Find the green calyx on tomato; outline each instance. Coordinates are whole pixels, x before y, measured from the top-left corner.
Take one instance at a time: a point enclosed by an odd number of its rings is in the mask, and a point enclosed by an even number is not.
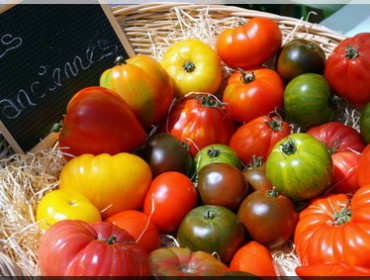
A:
[[[242,75],[240,77],[241,82],[245,84],[247,84],[254,81],[256,79],[255,75],[253,71],[247,72],[243,71],[243,69],[239,68],[238,69]]]
[[[359,51],[358,53],[358,48],[356,47],[351,46],[353,45],[348,45],[346,49],[345,54],[346,58],[350,59],[354,59],[360,55]]]
[[[333,225],[341,225],[345,223],[350,221],[352,216],[352,212],[349,206],[347,205],[342,208],[342,209],[337,212],[334,213],[333,218]]]
[[[194,71],[196,67],[194,63],[190,61],[186,61],[188,62],[185,62],[184,67],[183,65],[184,70],[188,73],[190,73]]]

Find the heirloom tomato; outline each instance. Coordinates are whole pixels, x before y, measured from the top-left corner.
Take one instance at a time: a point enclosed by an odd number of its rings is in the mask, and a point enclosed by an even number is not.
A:
[[[189,145],[192,156],[195,156],[197,152],[206,146],[212,144],[228,144],[231,137],[235,130],[235,124],[226,111],[223,104],[212,95],[208,94],[195,94],[183,99],[179,99],[169,113],[167,121],[160,129],[165,130],[176,137],[181,141]]]
[[[184,218],[181,223],[177,233],[177,239],[181,247],[186,247],[193,251],[205,251],[212,254],[214,253],[226,264],[229,262],[236,251],[245,240],[245,233],[243,224],[241,223],[236,214],[229,209],[221,206],[209,205],[201,205],[190,211]]]
[[[248,192],[248,184],[241,170],[232,165],[225,163],[210,163],[204,166],[199,172],[197,178],[197,190],[204,205],[216,205],[223,206],[232,210],[236,210],[239,206],[242,200],[244,199]]]
[[[338,152],[346,152],[350,151],[359,153],[365,148],[365,144],[361,137],[360,133],[352,127],[340,122],[332,121],[334,122],[329,122],[310,128],[307,133],[319,140],[325,144],[329,150],[331,154]]]
[[[360,113],[360,118],[359,123],[360,133],[362,137],[366,144],[369,144],[370,142],[370,102],[363,107]]]
[[[318,44],[312,41],[301,38],[297,38],[287,43],[283,46],[281,51],[278,57],[277,64],[277,70],[281,77],[286,81],[288,81],[299,75],[306,73],[314,73],[323,74],[326,60],[325,52],[323,50]]]
[[[227,104],[226,109],[233,120],[240,122],[247,122],[276,110],[278,108],[283,106],[283,101],[284,87],[283,82],[277,72],[271,69],[265,68],[258,69],[246,72],[242,71],[237,71],[232,74],[228,80],[221,100]]]
[[[194,158],[196,171],[198,174],[202,167],[210,163],[217,163],[215,162],[226,163],[232,165],[239,169],[241,168],[241,163],[240,159],[235,151],[229,145],[223,144],[212,144],[203,148],[198,152]]]
[[[314,265],[304,266],[298,266],[294,269],[297,275],[300,279],[306,279],[303,277],[308,277],[308,279],[312,279],[314,277],[321,276],[328,276],[331,278],[337,276],[370,276],[370,268],[368,268],[357,266],[353,266],[343,262],[328,262]]]
[[[229,144],[231,148],[235,150],[239,157],[246,165],[251,162],[252,158],[256,156],[262,158],[262,161],[265,161],[270,153],[275,144],[283,138],[289,135],[291,131],[290,128],[289,123],[285,121],[280,117],[276,115],[267,115],[258,117],[238,127],[237,129],[231,137]]]
[[[333,90],[337,95],[345,98],[350,102],[356,105],[361,106],[370,101],[370,33],[360,33],[352,37],[344,39],[346,40],[341,41],[328,57],[325,69],[325,76]]]
[[[149,216],[141,211],[135,210],[125,210],[112,215],[108,217],[105,221],[110,222],[123,229],[133,236],[137,244],[141,247],[148,253],[160,247],[160,235],[158,230],[155,224],[151,221]]]
[[[351,266],[362,266],[370,269],[370,218],[369,214],[370,204],[370,185],[358,189],[355,194],[351,196],[344,194],[333,194],[313,199],[300,213],[294,236],[294,242],[297,255],[299,258],[302,266],[309,266],[322,264],[328,262],[346,263]]]
[[[247,164],[243,171],[242,171],[247,181],[249,186],[251,187],[250,190],[253,191],[261,189],[270,189],[272,186],[271,182],[268,179],[266,175],[266,165],[262,157],[254,156],[253,155],[251,162]]]
[[[184,174],[172,171],[162,173],[153,180],[145,197],[143,207],[143,212],[147,214],[156,225],[161,233],[172,233],[176,231],[185,215],[196,206],[197,200],[197,195],[196,190],[191,180]]]
[[[298,219],[298,214],[292,201],[285,196],[280,194],[273,188],[271,189],[263,189],[257,190],[248,195],[242,202],[238,209],[237,215],[241,222],[244,224],[252,239],[269,248],[276,248],[284,244],[289,240],[293,233]]]
[[[332,193],[338,193],[353,194],[359,187],[357,180],[357,171],[360,155],[360,154],[352,152],[337,152],[332,155],[333,165],[333,170],[332,185],[330,191]]]
[[[370,184],[370,174],[369,170],[370,164],[370,144],[368,144],[362,152],[360,156],[359,161],[357,167],[357,182],[360,188],[361,187],[362,187]]]
[[[174,136],[170,134],[166,133],[160,133],[150,136],[138,151],[138,155],[146,161],[150,166],[152,171],[153,177],[155,177],[162,173],[170,171],[176,171],[184,174],[190,177],[193,171],[193,159],[189,151],[188,146],[180,141]]]
[[[332,95],[330,86],[324,76],[316,73],[306,73],[298,76],[291,80],[286,86],[284,94],[284,110],[289,121],[299,126],[304,130],[306,130],[312,127],[334,120],[336,114],[330,104]]]
[[[274,147],[266,161],[266,175],[278,192],[294,200],[302,201],[316,197],[326,191],[330,186],[332,179],[333,165],[331,156],[325,145],[315,138],[305,133],[294,133],[279,141]]]
[[[259,276],[277,276],[274,266],[274,261],[270,252],[266,247],[256,241],[252,240],[253,241],[249,241],[237,250],[232,259],[229,266],[229,270],[234,270],[247,272]]]
[[[160,63],[150,56],[138,55],[125,60],[122,56],[116,59],[116,65],[111,68],[105,70],[100,77],[100,86],[108,88],[116,92],[125,100],[144,127],[148,128],[152,125],[158,124],[165,116],[172,102],[174,96],[172,80]]]
[[[128,152],[144,143],[146,134],[144,129],[126,102],[116,93],[106,88],[94,86],[85,88],[76,93],[70,100],[67,106],[66,114],[63,120],[62,127],[59,136],[59,145],[67,159],[84,154],[92,154],[97,155],[103,153],[107,153],[113,155],[122,152]]]
[[[151,271],[147,253],[139,246],[128,232],[108,222],[99,222],[91,224],[82,221],[74,220],[63,220],[53,225],[42,238],[40,244],[38,252],[38,262],[43,276],[151,276]]]
[[[169,247],[165,248],[160,248],[152,252],[149,256],[149,260],[153,275],[158,276],[182,277],[197,276],[223,276],[228,271],[228,267],[214,256],[209,253],[202,251],[192,251],[188,248],[174,247]]]
[[[139,209],[142,205],[146,193],[149,188],[152,178],[150,167],[144,160],[134,154],[126,153],[120,153],[113,156],[106,154],[102,154],[95,156],[88,154],[84,154],[69,161],[61,170],[59,189],[68,190],[79,193],[87,197],[101,212],[103,219],[107,217],[123,210],[133,209]]]
[[[254,17],[250,19],[243,25],[238,27],[224,29],[218,36],[216,42],[216,49],[219,56],[226,65],[232,68],[247,68],[260,65],[275,55],[280,49],[282,42],[282,33],[277,23],[267,18]]]
[[[222,69],[221,62],[215,50],[205,43],[197,39],[185,39],[174,43],[164,53],[161,63],[164,68],[169,74],[172,77],[175,88],[175,93],[177,97],[183,97],[191,92],[201,92],[216,93],[221,85],[222,77]]]
[[[61,220],[72,219],[82,220],[90,223],[94,222],[101,221],[101,216],[99,210],[93,205],[91,201],[82,195],[77,193],[58,189],[50,192],[43,196],[38,205],[37,204],[36,219],[40,227],[46,230],[50,228],[52,225]]]

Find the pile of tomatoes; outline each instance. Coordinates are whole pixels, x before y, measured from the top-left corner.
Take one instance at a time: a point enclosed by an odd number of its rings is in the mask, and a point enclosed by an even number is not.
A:
[[[300,263],[295,270],[298,276],[323,275],[370,275],[370,89],[370,33],[363,33],[343,41],[327,57],[318,43],[302,38],[293,40],[282,46],[282,34],[277,24],[267,18],[252,18],[243,26],[226,29],[218,35],[215,47],[196,39],[180,39],[169,47],[160,62],[150,56],[138,55],[127,59],[117,58],[116,65],[102,73],[99,86],[85,88],[75,94],[69,102],[59,135],[59,146],[67,161],[61,172],[59,188],[45,195],[38,205],[37,219],[44,232],[38,255],[42,275],[133,275],[178,276],[202,275],[215,276],[230,275],[278,276],[271,253],[292,241]],[[357,129],[342,122],[343,104],[359,112]],[[172,238],[177,245],[163,247],[160,238],[165,235]]]

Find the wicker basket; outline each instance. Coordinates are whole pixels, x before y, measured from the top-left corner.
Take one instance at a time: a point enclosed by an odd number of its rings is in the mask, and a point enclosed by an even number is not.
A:
[[[175,41],[191,37],[198,38],[214,46],[216,36],[226,27],[233,27],[253,17],[267,17],[278,23],[282,31],[284,44],[295,37],[310,39],[318,43],[324,50],[327,55],[346,37],[317,24],[312,24],[306,21],[231,6],[213,5],[200,5],[181,3],[148,3],[139,5],[116,6],[112,8],[113,12],[121,27],[126,34],[136,54],[150,55],[159,60],[167,47]],[[8,210],[1,204],[0,222],[0,238],[1,242],[0,259],[0,275],[39,275],[36,252],[41,232],[35,221],[35,209],[38,202],[46,190],[45,184],[49,189],[57,186],[59,168],[63,163],[61,155],[55,150],[50,150],[37,155],[26,155],[24,158],[16,155],[16,160],[3,160],[2,165],[8,167],[2,170],[3,174],[11,174],[10,179],[0,182],[0,199],[17,199],[17,205]],[[275,260],[283,257],[286,262],[286,268],[283,262],[279,263],[280,274],[293,275],[294,267],[288,267],[294,265],[296,258],[292,252],[277,252]],[[14,169],[11,165],[18,161],[22,163],[33,162],[33,167],[28,169],[23,166],[17,176],[12,176]],[[13,193],[6,197],[1,193],[6,189],[13,189],[15,181],[21,189],[21,197]],[[43,165],[48,166],[41,171],[39,167]],[[289,264],[289,257],[293,258]],[[34,173],[32,178],[29,173]]]

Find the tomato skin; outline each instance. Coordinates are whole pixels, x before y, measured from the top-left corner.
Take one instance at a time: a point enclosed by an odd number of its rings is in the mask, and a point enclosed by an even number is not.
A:
[[[100,86],[108,88],[119,94],[125,100],[137,117],[140,122],[144,127],[148,128],[152,125],[158,124],[165,116],[174,97],[172,80],[168,74],[163,68],[159,62],[149,56],[142,55],[139,55],[128,58],[125,62],[123,58],[116,60],[116,65],[111,68],[105,70],[100,77]]]
[[[249,19],[245,25],[234,28],[228,28],[222,31],[218,36],[216,42],[216,50],[222,61],[228,66],[232,68],[246,68],[260,65],[267,60],[275,55],[280,49],[282,42],[282,33],[278,25],[270,19],[257,17]]]
[[[298,220],[298,214],[292,201],[288,198],[280,194],[273,189],[260,189],[262,190],[257,190],[248,195],[242,202],[237,213],[238,217],[247,229],[253,240],[254,240],[271,249],[281,246],[289,240],[293,233]]]
[[[331,276],[329,277],[338,276],[370,276],[370,269],[362,267],[356,266],[352,266],[345,263],[335,263],[330,262],[309,266],[297,266],[295,270],[296,273],[300,278],[305,279],[304,277],[310,277],[311,280],[313,276]]]
[[[311,128],[306,132],[324,143],[332,154],[338,152],[346,152],[351,151],[360,153],[364,148],[365,144],[361,137],[360,133],[352,127],[340,122],[332,121],[334,122],[328,122]]]
[[[370,33],[363,32],[344,40],[332,51],[327,60],[325,71],[325,76],[334,91],[337,95],[345,98],[354,105],[362,106],[370,101],[370,85],[369,81],[370,77]]]
[[[119,227],[125,230],[133,236],[138,245],[144,249],[148,254],[154,250],[160,247],[160,237],[159,232],[155,224],[151,221],[149,216],[142,212],[137,210],[125,210],[108,217],[105,221],[110,222]]]
[[[258,69],[246,72],[242,71],[237,71],[232,74],[229,79],[223,93],[222,100],[227,104],[226,109],[233,120],[239,122],[248,122],[260,116],[266,115],[272,112],[276,109],[283,106],[284,85],[282,80],[277,72],[271,69],[265,68]]]
[[[172,78],[175,89],[175,95],[179,98],[183,97],[191,92],[207,92],[213,94],[217,92],[221,84],[222,78],[222,71],[221,62],[215,50],[214,50],[207,44],[197,39],[186,39],[176,42],[169,47],[164,54],[161,63],[164,68]]]
[[[370,142],[370,102],[363,107],[360,113],[360,118],[359,123],[360,129],[360,133],[362,137],[366,144],[369,144]]]
[[[146,192],[143,208],[143,212],[149,216],[151,216],[151,220],[155,223],[161,233],[172,233],[176,231],[185,215],[196,206],[197,198],[196,190],[191,180],[185,175],[181,173],[173,171],[165,172],[157,176],[152,182],[147,193]]]
[[[361,187],[362,187],[370,184],[370,174],[369,170],[370,162],[370,144],[368,144],[364,149],[361,154],[359,160],[357,167],[357,182],[360,188]]]
[[[63,220],[53,225],[42,238],[38,253],[38,260],[43,276],[149,276],[151,272],[147,253],[140,247],[135,242],[131,235],[110,223],[101,222],[90,224],[86,222],[75,220]],[[113,235],[115,239],[111,239]]]
[[[84,154],[69,161],[61,170],[59,189],[68,190],[82,194],[90,200],[101,212],[103,219],[118,212],[124,210],[141,208],[147,191],[152,181],[152,174],[149,166],[142,158],[130,153],[120,153],[113,156],[106,154],[102,154],[95,156],[88,154]]]
[[[325,66],[326,58],[325,53],[319,45],[312,41],[301,38],[297,38],[287,43],[283,46],[281,51],[278,57],[277,66],[277,70],[283,80],[288,81],[299,75],[306,73],[314,73],[323,74]]]
[[[333,194],[317,198],[311,201],[300,213],[299,220],[295,231],[294,242],[297,254],[303,266],[308,266],[321,264],[327,262],[334,262],[345,263],[352,266],[361,266],[366,268],[370,268],[370,218],[369,214],[370,202],[370,185],[361,188],[351,197],[345,194]]]
[[[190,211],[184,218],[177,233],[177,239],[181,247],[186,247],[193,251],[205,251],[209,253],[217,253],[223,263],[227,264],[231,259],[233,255],[245,240],[244,232],[245,233],[243,224],[241,223],[236,214],[229,209],[221,206],[207,205],[201,205]]]
[[[357,182],[357,171],[360,155],[356,153],[352,152],[339,152],[332,155],[333,165],[333,171],[332,186],[330,190],[331,193],[339,193],[352,194],[360,188]]]
[[[300,201],[312,199],[326,191],[330,186],[332,178],[333,166],[331,157],[324,144],[312,136],[305,133],[294,133],[279,141],[274,147],[266,162],[266,174],[271,183],[273,184],[278,192],[294,200]]]
[[[230,270],[236,270],[251,273],[257,276],[277,276],[274,267],[274,262],[271,254],[269,250],[264,246],[256,241],[252,240],[243,245],[242,247],[237,250],[232,259],[229,266]]]
[[[290,128],[289,123],[284,121],[278,116],[270,116],[266,115],[255,118],[251,121],[244,124],[237,128],[237,129],[231,137],[229,144],[237,153],[239,157],[246,165],[250,163],[254,157],[261,157],[261,161],[266,161],[267,158],[275,144],[283,138],[289,135],[291,131]]]
[[[236,125],[227,113],[221,103],[217,101],[213,95],[205,94],[194,94],[178,101],[170,111],[167,121],[160,130],[171,134],[181,141],[189,145],[191,155],[194,157],[203,147],[213,144],[228,144],[231,137],[235,130]]]
[[[335,119],[335,113],[329,102],[331,97],[331,89],[329,84],[323,75],[312,73],[306,73],[298,76],[291,80],[286,86],[284,94],[284,110],[289,121],[301,127],[302,130],[305,131],[312,127],[331,121]]]
[[[223,276],[228,271],[228,267],[209,253],[202,251],[198,251],[192,252],[189,248],[173,247],[169,247],[165,248],[160,248],[152,252],[149,256],[149,260],[154,276],[170,276],[172,277],[183,276],[187,277],[192,276]]]
[[[68,160],[76,156],[84,154],[92,154],[96,155],[106,153],[113,155],[122,152],[128,152],[144,143],[146,135],[145,131],[128,105],[118,94],[106,88],[94,86],[85,88],[76,93],[70,100],[67,106],[66,114],[63,120],[63,125],[59,134],[59,146]]]

